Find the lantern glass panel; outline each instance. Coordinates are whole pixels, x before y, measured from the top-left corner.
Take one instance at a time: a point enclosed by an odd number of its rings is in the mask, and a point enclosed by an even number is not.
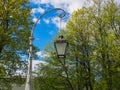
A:
[[[61,43],[56,43],[56,47],[57,53],[59,56],[64,56],[65,55],[67,43],[65,42]]]

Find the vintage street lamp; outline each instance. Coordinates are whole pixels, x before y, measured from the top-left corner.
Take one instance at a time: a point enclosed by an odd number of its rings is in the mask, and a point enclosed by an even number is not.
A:
[[[29,56],[28,69],[27,77],[26,81],[25,90],[34,90],[33,82],[32,69],[32,62],[33,56],[33,52],[32,47],[33,49],[33,44],[34,36],[33,36],[35,28],[37,24],[42,17],[50,12],[55,11],[53,10],[57,10],[62,11],[60,15],[58,16],[61,18],[63,18],[66,14],[66,13],[63,9],[59,8],[56,8],[52,9],[48,11],[47,11],[39,16],[37,19],[37,21],[33,24],[30,37],[29,40],[30,38],[30,43]],[[62,39],[62,38],[61,37],[61,39]],[[63,52],[63,51],[62,50],[62,52]],[[61,55],[62,55],[62,54],[61,53]]]
[[[66,58],[66,52],[68,45],[68,43],[65,39],[64,41],[64,37],[61,35],[60,37],[59,35],[59,40],[56,40],[54,43],[55,48],[57,53],[58,58]]]

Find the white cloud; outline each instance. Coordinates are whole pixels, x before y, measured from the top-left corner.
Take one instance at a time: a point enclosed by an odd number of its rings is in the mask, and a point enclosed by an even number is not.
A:
[[[44,13],[45,11],[43,8],[39,7],[37,8],[33,8],[31,12],[33,13],[31,14],[40,13]]]
[[[47,53],[43,53],[43,51],[40,51],[36,53],[37,55],[38,56],[42,58],[49,57],[49,54]]]
[[[40,64],[45,64],[47,62],[38,60],[32,60],[32,71],[38,70],[38,69],[40,66]]]
[[[78,10],[77,9],[82,7],[83,3],[85,0],[59,0],[61,1],[57,0],[31,0],[32,3],[37,4],[50,4],[54,6],[56,8],[61,8],[65,10],[66,11],[71,14],[74,10]]]
[[[39,69],[41,64],[47,64],[47,62],[38,60],[32,60],[32,71],[37,71]],[[20,70],[18,69],[15,74],[15,75],[19,75],[26,76],[28,74],[26,73],[22,70]]]
[[[53,23],[58,27],[60,27],[60,18],[58,17],[54,17],[50,20],[52,20],[52,24]]]
[[[64,21],[60,21],[60,18],[59,17],[55,17],[51,19],[52,22],[60,29],[61,29],[65,28],[66,24],[66,22]]]
[[[61,22],[61,29],[64,29],[66,26],[66,22],[62,21],[64,22]]]
[[[49,0],[30,0],[32,3],[37,4],[49,3]]]
[[[35,22],[37,21],[37,18],[35,16],[32,21]],[[40,21],[40,19],[38,22],[39,25]]]
[[[34,8],[32,11],[33,14],[38,13],[44,13],[46,9],[47,10],[51,10],[47,8],[51,8],[47,6],[51,6],[51,5],[55,8],[60,8],[64,10],[66,10],[64,11],[70,14],[72,14],[72,12],[82,7],[84,2],[85,1],[87,0],[59,0],[61,1],[57,0],[30,0],[30,2],[35,4],[39,6],[39,7],[38,8]],[[66,21],[62,21],[61,23],[61,27],[60,26],[60,18],[58,17],[54,17],[51,19],[43,19],[43,21],[47,24],[52,23],[56,25],[59,29],[62,28],[61,29],[65,28],[66,24]],[[45,7],[45,9],[41,8],[40,5],[42,5],[43,4],[47,5]],[[34,18],[33,20],[34,22],[38,19],[37,18]],[[52,34],[52,32],[49,33]],[[33,16],[35,17],[35,15]]]
[[[47,24],[49,24],[50,20],[49,22],[49,19],[43,19],[43,21]]]
[[[40,60],[42,61],[38,60],[32,60],[32,71],[36,72],[40,69],[41,65],[41,64],[45,64],[46,66],[47,62]],[[28,76],[27,75],[27,73],[23,70],[19,70],[19,69],[13,74],[16,75],[20,75],[24,77]],[[34,72],[33,75],[36,75]],[[27,62],[29,61],[28,59]],[[28,65],[28,64],[27,63],[27,65]]]
[[[54,34],[54,31],[50,31],[49,34],[52,35]]]
[[[31,13],[33,17],[32,21],[35,22],[36,22],[38,18],[35,17],[36,12],[37,13],[40,13],[41,14],[45,12],[45,10],[43,8],[39,7],[37,8],[33,8],[31,12]],[[37,22],[40,23],[40,20]]]
[[[33,19],[33,22],[36,22],[37,20],[37,18],[35,16]]]
[[[65,28],[66,24],[66,22],[62,20],[61,22],[59,17],[53,17],[50,19],[43,19],[43,21],[47,24],[52,23],[56,25],[59,29],[61,29]],[[36,22],[37,20],[37,18],[35,16],[33,19],[33,22]],[[54,32],[50,32],[51,36],[53,33]],[[39,25],[40,21],[40,19],[38,23]]]
[[[39,56],[42,57],[42,55],[43,57],[42,52],[38,52],[36,53],[38,57]]]

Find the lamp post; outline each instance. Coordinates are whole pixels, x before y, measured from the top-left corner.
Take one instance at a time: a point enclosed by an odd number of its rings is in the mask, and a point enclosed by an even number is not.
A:
[[[65,58],[66,56],[66,52],[68,44],[68,43],[65,39],[64,41],[64,37],[61,35],[60,37],[59,35],[59,40],[56,40],[54,43],[55,48],[57,53],[57,57],[60,58]]]
[[[31,35],[29,38],[30,42],[29,55],[28,69],[27,78],[25,88],[25,90],[34,90],[34,88],[32,82],[32,61],[33,53],[33,49],[32,51],[34,36],[33,38],[34,30],[39,20],[46,14],[55,10],[59,10],[63,12],[63,13],[60,14],[59,17],[63,17],[67,14],[66,13],[63,9],[59,8],[55,8],[53,9],[52,9],[48,11],[47,11],[38,17],[37,21],[33,24],[32,28]]]

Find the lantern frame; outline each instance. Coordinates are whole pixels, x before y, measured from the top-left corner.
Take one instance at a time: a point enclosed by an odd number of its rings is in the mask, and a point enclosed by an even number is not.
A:
[[[66,58],[66,53],[68,45],[68,42],[62,38],[64,37],[62,36],[58,37],[61,39],[55,41],[54,44],[56,51],[58,59],[59,58]],[[61,43],[61,45],[65,43],[66,44],[64,48],[64,52],[63,50],[64,53],[63,54],[59,54],[59,51],[57,50],[61,50],[57,48],[58,46],[56,45],[60,45]]]

